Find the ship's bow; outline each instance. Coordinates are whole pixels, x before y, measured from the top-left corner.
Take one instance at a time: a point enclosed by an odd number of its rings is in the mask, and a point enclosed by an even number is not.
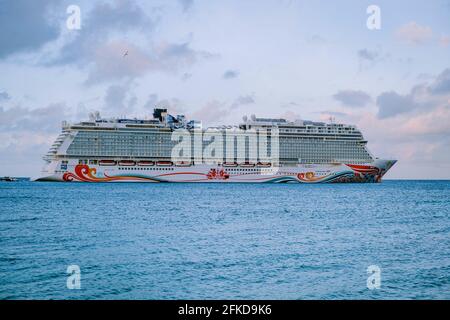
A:
[[[387,172],[397,161],[398,160],[390,160],[380,159],[376,159],[374,164],[379,170],[379,180],[381,180],[381,179]]]

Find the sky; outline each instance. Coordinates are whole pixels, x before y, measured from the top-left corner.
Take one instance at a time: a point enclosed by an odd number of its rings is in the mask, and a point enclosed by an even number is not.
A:
[[[198,0],[149,1],[129,0],[94,1],[59,0],[0,0],[0,176],[32,176],[37,174],[43,165],[42,157],[59,133],[63,119],[72,122],[87,119],[90,112],[99,111],[103,117],[131,117],[150,118],[155,106],[168,108],[172,114],[184,113],[188,118],[202,120],[205,125],[238,124],[244,115],[328,121],[332,116],[336,122],[358,125],[368,142],[368,148],[376,157],[399,160],[385,177],[391,179],[450,179],[450,0],[413,1],[343,0],[339,1],[251,0],[240,1]],[[373,25],[373,11],[366,12],[372,4],[379,8],[379,20]],[[79,10],[79,20],[72,9],[75,4]]]

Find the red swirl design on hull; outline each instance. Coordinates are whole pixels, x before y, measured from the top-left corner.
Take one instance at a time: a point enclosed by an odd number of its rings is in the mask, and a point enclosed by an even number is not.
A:
[[[96,172],[97,174],[96,168],[91,168],[87,165],[81,164],[75,167],[74,173],[68,172],[64,173],[63,180],[69,182],[75,180],[86,182],[100,182],[123,181],[140,181],[159,182],[158,180],[150,178],[137,176],[109,176],[105,174],[103,178],[96,177]]]
[[[379,168],[374,166],[365,165],[345,164],[349,167],[355,172],[355,180],[361,181],[370,179],[371,177],[376,182],[380,182],[383,175],[383,170]]]
[[[365,165],[359,165],[347,164],[348,168],[349,167],[356,172],[368,174],[372,174],[376,175],[381,173],[381,171],[378,167]]]

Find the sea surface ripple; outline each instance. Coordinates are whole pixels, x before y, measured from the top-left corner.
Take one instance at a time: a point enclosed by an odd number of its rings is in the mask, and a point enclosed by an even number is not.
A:
[[[284,184],[156,184],[124,183],[117,184],[0,182],[0,299],[450,299],[450,181],[385,181],[380,184],[326,184],[318,185]],[[76,264],[81,268],[81,290],[67,289],[67,266]],[[381,270],[381,288],[369,290],[367,286],[367,267],[376,264]]]

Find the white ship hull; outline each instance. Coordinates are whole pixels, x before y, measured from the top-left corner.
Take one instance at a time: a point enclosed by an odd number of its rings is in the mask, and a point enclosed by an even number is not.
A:
[[[380,182],[384,174],[395,164],[395,160],[378,160],[365,164],[345,164],[341,163],[327,164],[299,164],[295,166],[283,166],[278,168],[270,167],[245,167],[241,166],[229,167],[218,165],[210,165],[202,164],[198,165],[180,166],[175,165],[140,167],[136,165],[132,166],[122,166],[118,165],[104,166],[96,164],[78,164],[78,160],[71,161],[67,164],[54,160],[47,165],[40,176],[33,179],[35,181],[84,182],[197,182],[220,183],[316,183],[347,182]]]

